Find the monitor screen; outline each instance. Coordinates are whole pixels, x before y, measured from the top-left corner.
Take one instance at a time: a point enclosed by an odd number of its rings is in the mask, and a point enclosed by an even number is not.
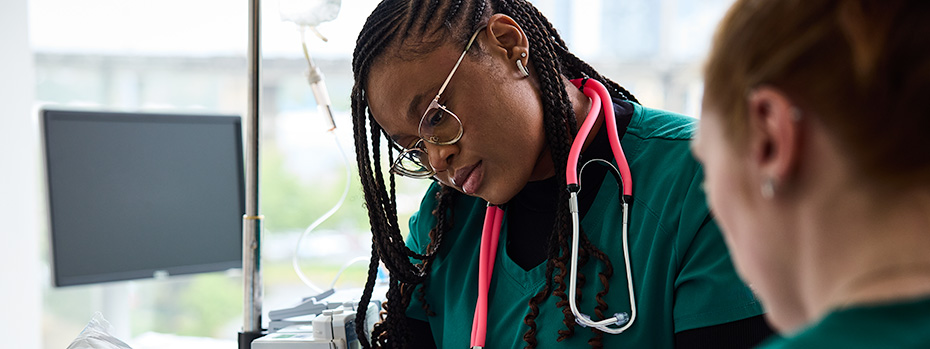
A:
[[[49,212],[52,266],[55,286],[64,286],[144,278],[167,274],[171,275],[218,271],[241,267],[244,194],[241,117],[225,115],[190,115],[51,110],[41,111]]]

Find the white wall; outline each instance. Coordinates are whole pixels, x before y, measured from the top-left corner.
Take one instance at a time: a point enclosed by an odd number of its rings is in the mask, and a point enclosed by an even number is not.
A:
[[[28,0],[2,0],[0,4],[0,46],[3,52],[0,56],[0,314],[0,336],[4,348],[40,348],[41,303],[39,237],[44,231],[40,222],[38,134],[31,109],[34,97],[34,73],[28,33]]]

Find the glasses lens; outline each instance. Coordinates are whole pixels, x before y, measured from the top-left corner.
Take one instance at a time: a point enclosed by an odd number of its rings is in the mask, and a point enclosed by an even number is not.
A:
[[[430,143],[442,145],[455,143],[462,134],[462,126],[458,118],[444,107],[440,105],[435,105],[427,111],[421,120],[419,127],[419,132],[422,139]]]
[[[395,172],[402,175],[415,178],[426,178],[432,176],[433,172],[428,166],[428,161],[427,154],[423,151],[419,149],[410,149],[412,150],[405,151],[398,159],[394,167]]]

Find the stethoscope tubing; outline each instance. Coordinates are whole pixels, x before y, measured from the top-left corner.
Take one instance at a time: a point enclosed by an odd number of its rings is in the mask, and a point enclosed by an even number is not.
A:
[[[574,79],[570,81],[577,87],[581,88],[584,94],[591,99],[592,105],[575,138],[570,151],[566,167],[566,174],[567,184],[579,185],[578,167],[581,150],[599,114],[602,104],[610,103],[611,99],[608,91],[601,83],[592,79]],[[630,169],[620,143],[613,107],[603,108],[604,112],[610,146],[620,172],[622,184],[623,195],[632,196],[632,178]]]
[[[499,206],[488,204],[484,222],[479,255],[478,298],[474,315],[471,336],[471,343],[470,348],[484,348],[486,339],[489,287],[492,277],[504,212]]]

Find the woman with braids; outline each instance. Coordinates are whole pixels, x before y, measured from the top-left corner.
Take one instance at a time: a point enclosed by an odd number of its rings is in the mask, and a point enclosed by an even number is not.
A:
[[[361,305],[369,302],[379,261],[391,272],[384,318],[367,340],[362,318],[357,320],[360,339],[366,346],[391,348],[466,347],[473,324],[486,319],[476,315],[480,266],[483,223],[489,203],[504,210],[499,241],[487,291],[486,344],[492,348],[604,347],[609,348],[741,348],[755,345],[769,333],[759,303],[734,272],[724,242],[708,210],[700,186],[703,174],[688,149],[694,121],[682,116],[641,106],[629,92],[573,55],[545,17],[526,0],[382,0],[359,33],[353,61],[355,84],[351,98],[358,165],[373,233],[373,250],[368,281]],[[629,253],[637,318],[625,332],[613,335],[577,325],[569,304],[572,227],[567,199],[566,170],[569,147],[593,103],[569,79],[590,78],[606,86],[612,100],[604,100],[604,108],[613,108],[637,194],[630,210]],[[583,173],[579,204],[581,223],[579,270],[576,287],[578,308],[596,321],[632,312],[625,265],[618,184],[604,167],[594,166]],[[409,224],[410,234],[405,240],[396,212],[395,175],[432,179],[433,183]],[[582,159],[613,159],[603,118],[598,120],[581,155]]]
[[[694,149],[707,170],[707,190],[711,205],[718,214],[737,269],[753,286],[768,310],[766,317],[783,338],[774,338],[763,348],[930,348],[930,167],[930,98],[930,2],[923,0],[739,0],[733,5],[718,29],[706,71],[702,124]]]

